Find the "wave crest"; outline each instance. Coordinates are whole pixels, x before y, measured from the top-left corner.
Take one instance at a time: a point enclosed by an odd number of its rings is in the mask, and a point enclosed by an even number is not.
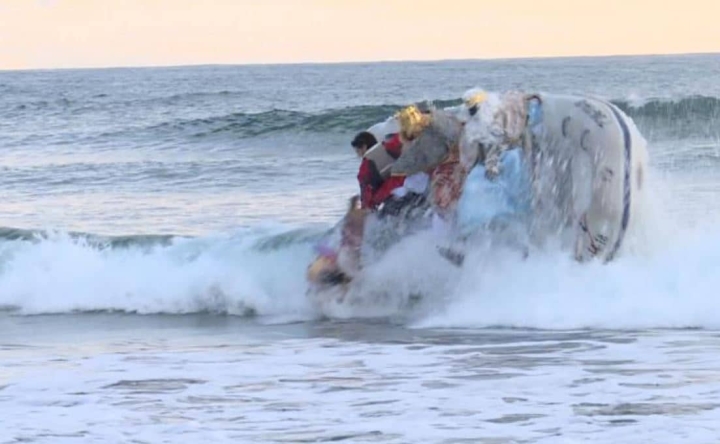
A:
[[[235,113],[202,119],[176,120],[147,128],[148,131],[175,134],[180,133],[192,138],[198,139],[228,136],[248,138],[286,132],[343,133],[359,131],[385,119],[402,108],[405,104],[371,105],[328,110],[317,113],[312,113],[279,109],[257,113]],[[626,100],[612,100],[615,104],[636,121],[641,130],[650,136],[677,137],[718,135],[720,131],[716,123],[720,116],[720,99],[712,97],[695,96],[674,100],[650,100],[638,105]],[[439,100],[432,103],[436,106],[441,107],[460,105],[460,100]]]

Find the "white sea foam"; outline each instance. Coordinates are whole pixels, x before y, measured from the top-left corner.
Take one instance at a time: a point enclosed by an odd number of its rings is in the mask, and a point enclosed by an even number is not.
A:
[[[303,294],[305,268],[313,254],[308,245],[291,246],[281,251],[262,252],[251,247],[259,235],[247,234],[239,239],[227,236],[176,241],[170,246],[147,249],[139,246],[126,248],[100,249],[86,242],[60,235],[35,243],[24,241],[3,242],[0,246],[2,269],[0,276],[0,305],[14,307],[24,314],[65,313],[76,311],[117,311],[141,313],[192,313],[205,311],[240,315],[250,310],[263,315],[284,315],[306,313],[308,307]]]

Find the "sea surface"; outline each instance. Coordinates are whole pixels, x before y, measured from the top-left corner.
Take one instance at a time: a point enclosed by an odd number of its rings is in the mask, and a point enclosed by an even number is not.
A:
[[[20,443],[489,443],[720,443],[720,55],[325,65],[220,66],[0,72],[0,444]],[[403,243],[372,271],[370,286],[384,292],[361,303],[321,314],[307,301],[304,272],[313,255],[312,243],[342,216],[348,197],[357,193],[357,160],[349,144],[353,135],[413,101],[432,101],[441,106],[455,104],[466,89],[475,88],[593,94],[613,101],[633,119],[649,143],[647,229],[634,241],[639,247],[610,264],[578,265],[560,252],[548,251],[521,261],[512,256],[483,254],[456,270],[418,239]],[[409,294],[423,293],[420,305],[408,305]]]

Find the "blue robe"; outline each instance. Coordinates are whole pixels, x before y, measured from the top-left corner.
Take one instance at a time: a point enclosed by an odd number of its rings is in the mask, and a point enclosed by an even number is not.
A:
[[[495,179],[491,180],[485,177],[485,165],[478,164],[473,168],[466,179],[457,208],[457,226],[460,235],[466,235],[486,227],[492,222],[501,221],[505,222],[522,221],[529,214],[531,207],[531,190],[529,172],[522,158],[522,150],[517,147],[502,153],[500,159],[500,173]]]

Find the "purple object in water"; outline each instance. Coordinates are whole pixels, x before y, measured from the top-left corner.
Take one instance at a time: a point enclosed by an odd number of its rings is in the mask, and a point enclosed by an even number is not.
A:
[[[319,244],[315,246],[315,250],[319,255],[330,258],[334,258],[338,255],[337,254],[334,249],[326,245],[320,244]]]

